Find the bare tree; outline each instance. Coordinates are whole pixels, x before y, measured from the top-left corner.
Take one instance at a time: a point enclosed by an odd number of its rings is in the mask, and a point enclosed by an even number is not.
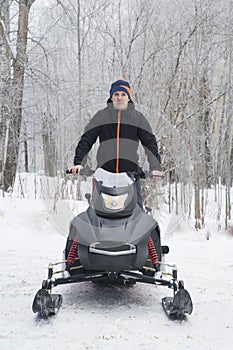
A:
[[[6,157],[3,175],[3,189],[6,191],[9,187],[13,187],[18,163],[19,147],[19,141],[22,119],[22,106],[23,100],[24,78],[26,59],[27,38],[28,32],[28,18],[30,9],[35,0],[20,0],[18,4],[18,25],[16,49],[16,54],[14,57],[13,51],[8,43],[6,33],[3,27],[0,33],[5,46],[6,50],[10,54],[13,61],[13,71],[10,110],[10,116]]]
[[[1,94],[0,99],[1,103],[0,128],[0,140],[1,138],[0,147],[0,174],[3,170],[5,151],[5,147],[7,132],[7,126],[9,118],[9,110],[10,104],[9,97],[10,93],[11,71],[11,51],[9,47],[8,41],[10,29],[10,20],[9,15],[10,1],[0,1],[0,33],[1,31],[0,40],[0,60],[1,64],[0,67],[1,77],[0,83],[1,89],[0,87]]]

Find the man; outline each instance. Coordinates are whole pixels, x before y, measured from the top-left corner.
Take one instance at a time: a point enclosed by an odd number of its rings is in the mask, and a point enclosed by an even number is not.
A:
[[[140,141],[146,152],[150,168],[151,175],[160,178],[162,176],[160,160],[156,139],[148,122],[142,113],[136,110],[132,99],[132,91],[129,83],[121,78],[111,84],[110,96],[107,102],[107,107],[102,110],[98,111],[90,121],[75,150],[74,166],[70,168],[73,173],[79,172],[83,167],[86,156],[98,138],[100,143],[97,153],[97,167],[100,167],[108,171],[117,173],[130,171],[140,174],[141,170],[138,165],[138,156],[137,151]],[[139,179],[136,183],[137,188],[139,205],[142,207],[141,189]]]

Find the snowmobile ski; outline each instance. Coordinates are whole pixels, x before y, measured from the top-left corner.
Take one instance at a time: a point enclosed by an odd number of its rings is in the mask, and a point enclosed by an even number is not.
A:
[[[62,301],[62,296],[59,294],[49,294],[47,290],[45,289],[40,289],[35,296],[32,307],[32,309],[34,313],[38,313],[41,318],[47,319],[49,316],[56,315],[61,305]]]
[[[172,297],[164,297],[162,300],[162,305],[165,312],[170,319],[177,320],[184,320],[187,314],[191,314],[193,310],[193,306],[192,301],[190,295],[186,289],[181,289],[175,294],[174,298]]]

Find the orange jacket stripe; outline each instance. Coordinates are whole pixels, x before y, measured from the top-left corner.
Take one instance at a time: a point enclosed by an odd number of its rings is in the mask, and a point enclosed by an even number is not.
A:
[[[118,115],[117,132],[117,141],[116,158],[116,173],[119,173],[119,164],[120,148],[120,125],[121,117],[121,113],[122,112],[118,111]]]

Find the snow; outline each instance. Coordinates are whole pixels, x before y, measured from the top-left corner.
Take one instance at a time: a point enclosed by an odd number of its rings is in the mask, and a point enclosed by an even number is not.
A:
[[[207,239],[206,230],[195,232],[184,222],[176,226],[176,230],[169,234],[163,236],[163,243],[169,245],[170,251],[166,261],[178,265],[179,278],[184,280],[185,286],[192,296],[194,307],[193,314],[185,321],[170,321],[162,310],[161,297],[172,295],[172,291],[165,287],[140,284],[130,287],[97,286],[91,283],[85,283],[55,287],[54,292],[63,294],[63,303],[58,315],[48,320],[39,320],[31,310],[31,305],[35,294],[40,287],[42,280],[47,277],[47,267],[50,262],[60,261],[65,244],[71,212],[61,201],[53,214],[50,210],[46,201],[42,199],[31,199],[34,197],[20,198],[20,196],[9,195],[0,199],[0,236],[1,240],[0,253],[0,293],[1,299],[0,350],[36,350],[53,348],[57,350],[86,349],[155,349],[178,350],[182,349],[229,350],[233,339],[233,285],[232,281],[233,271],[233,237],[221,231],[214,231],[212,223],[210,223],[210,234]],[[75,204],[76,211],[85,210],[86,204],[80,201]]]

